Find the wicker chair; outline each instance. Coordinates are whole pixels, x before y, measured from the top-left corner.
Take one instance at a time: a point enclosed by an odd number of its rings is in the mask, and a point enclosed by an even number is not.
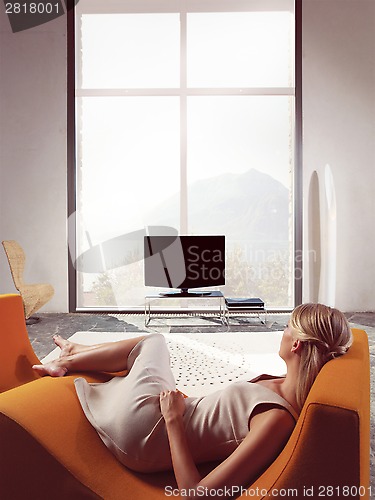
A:
[[[49,301],[54,294],[54,290],[51,284],[24,284],[23,276],[25,265],[25,254],[21,246],[14,240],[2,241],[9,264],[15,287],[21,295],[24,307],[25,318],[31,322],[36,321],[39,319],[31,316]]]

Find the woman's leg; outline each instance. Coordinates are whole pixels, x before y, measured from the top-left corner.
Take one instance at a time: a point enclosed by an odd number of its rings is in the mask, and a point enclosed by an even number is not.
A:
[[[60,335],[56,334],[53,338],[55,345],[62,349],[59,357],[63,357],[81,352],[90,350],[95,349],[107,343],[88,345],[74,343],[67,339],[63,339]]]
[[[129,354],[136,344],[144,338],[144,336],[139,337],[93,346],[89,349],[76,350],[76,353],[63,355],[57,359],[43,365],[35,365],[32,367],[42,375],[48,375],[56,377],[64,376],[67,372],[78,371],[100,371],[117,372],[127,369],[127,359]]]

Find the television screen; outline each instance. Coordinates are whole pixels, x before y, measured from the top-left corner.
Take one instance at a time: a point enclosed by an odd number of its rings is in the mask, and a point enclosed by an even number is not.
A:
[[[200,236],[144,236],[144,265],[145,285],[150,286],[180,289],[182,293],[187,293],[188,289],[207,287],[220,286],[225,284],[225,236],[212,235],[208,236],[198,235]]]

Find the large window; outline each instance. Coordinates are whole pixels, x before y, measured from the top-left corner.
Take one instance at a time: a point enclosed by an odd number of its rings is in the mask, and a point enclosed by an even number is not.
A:
[[[147,291],[144,286],[142,252],[136,245],[129,250],[131,256],[125,264],[106,260],[102,254],[105,242],[136,239],[147,226],[170,226],[182,234],[225,234],[227,247],[225,295],[236,297],[261,296],[269,307],[292,307],[294,303],[294,282],[295,242],[294,238],[295,106],[295,27],[294,0],[120,0],[80,0],[76,8],[75,27],[76,87],[75,91],[76,167],[75,256],[101,255],[101,265],[85,266],[76,263],[77,308],[142,308]]]

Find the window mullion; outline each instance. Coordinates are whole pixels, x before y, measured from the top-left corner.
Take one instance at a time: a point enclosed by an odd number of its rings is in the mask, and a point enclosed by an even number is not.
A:
[[[162,88],[126,89],[116,88],[112,89],[108,88],[97,89],[91,88],[76,88],[76,97],[85,97],[112,96],[116,97],[121,96],[180,96],[183,98],[189,96],[207,96],[211,95],[216,96],[237,95],[241,96],[250,95],[281,96],[295,96],[295,87],[275,88],[271,87],[265,88],[222,88],[218,87],[214,88],[186,88],[186,75],[181,75],[181,88]]]
[[[186,6],[181,4],[180,23],[180,234],[188,234],[188,204],[187,181],[187,19]]]

